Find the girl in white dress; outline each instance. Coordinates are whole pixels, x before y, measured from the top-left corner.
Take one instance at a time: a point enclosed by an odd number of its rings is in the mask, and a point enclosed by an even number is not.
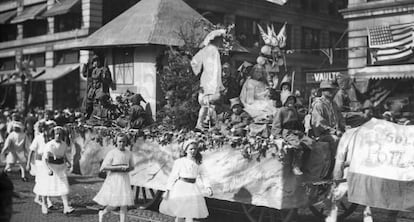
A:
[[[102,222],[105,214],[117,207],[120,207],[120,222],[126,222],[127,206],[131,206],[134,205],[134,201],[128,172],[133,170],[134,166],[131,151],[126,150],[127,138],[125,134],[121,133],[117,135],[117,149],[114,149],[108,152],[105,157],[100,169],[102,171],[108,171],[107,176],[100,190],[93,200],[102,206],[106,206],[104,210],[99,211],[99,222]]]
[[[10,172],[12,167],[16,165],[20,167],[21,175],[22,180],[26,182],[27,180],[25,173],[24,163],[26,160],[27,155],[26,144],[28,139],[25,133],[23,132],[24,128],[23,124],[21,122],[13,121],[10,124],[10,128],[11,132],[7,137],[4,143],[4,146],[1,152],[1,154],[6,156],[6,165],[4,169],[5,172]]]
[[[42,196],[44,203],[46,203],[46,196],[61,196],[64,208],[62,213],[67,214],[71,213],[75,210],[69,204],[68,199],[69,189],[69,185],[66,173],[67,169],[71,168],[71,164],[68,160],[66,153],[68,146],[64,140],[65,136],[65,131],[62,127],[58,126],[53,129],[54,138],[46,144],[46,147],[43,153],[42,161],[46,164],[49,176],[45,177],[40,181],[36,181],[39,188],[37,191],[37,194]],[[47,209],[45,204],[42,204],[42,212],[47,215]]]
[[[192,222],[194,218],[205,218],[209,215],[205,200],[201,191],[196,182],[197,178],[201,179],[205,186],[207,188],[211,197],[213,193],[208,181],[203,175],[203,171],[201,168],[202,157],[198,148],[198,143],[194,140],[189,140],[184,143],[182,157],[175,161],[170,175],[168,179],[166,191],[163,196],[163,200],[160,205],[160,212],[171,216],[176,217],[175,221],[181,221],[184,217],[186,222]]]
[[[35,136],[30,146],[29,150],[30,150],[26,167],[26,170],[30,172],[31,168],[35,176],[35,184],[33,192],[36,194],[34,201],[43,207],[43,203],[40,198],[39,191],[41,183],[38,182],[41,181],[48,177],[48,170],[45,164],[42,160],[43,152],[46,146],[47,138],[46,121],[41,121],[38,126],[39,130],[39,134],[35,135]],[[52,208],[52,203],[49,197],[47,197],[47,208]],[[32,168],[31,162],[33,155],[35,159],[35,163]]]

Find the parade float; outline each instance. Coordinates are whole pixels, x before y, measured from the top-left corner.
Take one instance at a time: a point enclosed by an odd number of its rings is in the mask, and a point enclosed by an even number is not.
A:
[[[324,217],[324,206],[317,209],[312,204],[325,202],[333,181],[323,181],[330,178],[333,162],[328,143],[316,142],[306,156],[303,168],[304,175],[299,176],[293,175],[290,163],[292,158],[283,141],[274,139],[269,133],[272,117],[277,108],[277,98],[285,92],[278,90],[281,84],[278,78],[279,66],[283,65],[281,46],[283,39],[276,34],[273,27],[267,27],[267,34],[263,30],[262,35],[273,39],[265,42],[261,53],[252,69],[253,75],[238,73],[247,76],[241,88],[241,101],[253,120],[244,136],[237,135],[223,122],[219,123],[219,115],[225,112],[227,104],[220,104],[209,101],[199,105],[198,95],[200,82],[190,67],[191,61],[198,49],[198,44],[171,47],[166,50],[158,68],[161,88],[167,97],[165,106],[156,113],[156,121],[137,127],[132,127],[128,114],[122,114],[122,110],[128,113],[131,109],[127,103],[136,95],[144,100],[141,95],[129,92],[117,98],[117,106],[101,97],[92,99],[96,104],[89,120],[84,124],[67,125],[71,140],[73,163],[73,172],[85,175],[100,175],[99,168],[107,152],[115,148],[114,139],[117,133],[123,132],[128,134],[130,142],[129,146],[134,156],[134,170],[130,173],[131,183],[135,188],[137,206],[141,208],[157,209],[174,161],[181,154],[183,141],[196,138],[202,148],[203,162],[214,193],[210,199],[225,201],[226,205],[223,209],[230,208],[237,212],[245,214],[251,222],[278,219],[285,221],[291,221],[297,213],[298,208],[313,206],[312,210]],[[213,27],[211,34],[219,29],[224,41],[222,55],[232,50],[231,27]],[[198,110],[204,106],[207,111],[201,122],[202,129],[194,130]],[[356,205],[345,205],[341,215],[345,217],[355,210]],[[147,113],[146,117],[151,118],[151,114]],[[141,99],[136,103],[140,106]],[[121,122],[128,122],[122,126]]]

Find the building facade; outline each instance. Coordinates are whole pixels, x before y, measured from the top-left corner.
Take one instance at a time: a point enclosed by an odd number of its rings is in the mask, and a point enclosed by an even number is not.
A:
[[[42,107],[51,108],[63,108],[69,106],[75,107],[79,106],[85,90],[85,82],[79,74],[79,63],[85,63],[91,55],[90,51],[76,49],[77,42],[86,37],[139,1],[138,0],[0,0],[0,29],[2,33],[0,41],[0,76],[4,79],[15,69],[17,60],[28,59],[34,61],[36,68],[35,76],[39,73],[39,77],[34,79],[32,88],[39,94],[33,94],[32,104]],[[264,25],[273,24],[277,31],[287,21],[287,43],[286,50],[292,50],[286,56],[286,68],[287,72],[295,71],[295,88],[304,89],[306,85],[305,70],[347,67],[346,51],[334,50],[333,63],[329,64],[329,59],[318,49],[334,47],[346,47],[346,34],[347,25],[337,10],[345,7],[346,1],[314,0],[289,0],[287,4],[281,6],[264,1],[252,0],[186,0],[185,2],[195,9],[213,23],[236,24],[235,33],[236,37],[243,46],[251,50],[252,54],[241,54],[236,56],[236,60],[240,62],[245,60],[255,62],[262,41],[256,24]],[[123,70],[122,78],[114,76],[118,89],[129,89],[138,73],[131,75],[124,70],[133,70],[130,65],[137,53],[123,52],[128,49],[116,49],[117,51],[107,64],[111,64],[111,72],[115,75],[115,69]],[[14,92],[15,98],[9,93],[7,99],[9,104],[19,107],[23,105],[21,83],[17,80],[3,82],[0,89],[4,92]],[[141,90],[132,87],[136,92]]]
[[[389,99],[405,100],[404,104],[413,102],[414,56],[413,48],[414,44],[414,1],[410,0],[402,0],[398,1],[390,0],[350,0],[347,8],[341,11],[348,23],[349,30],[348,37],[348,43],[349,47],[348,56],[348,66],[349,74],[355,79],[360,91],[369,95],[375,104],[373,105],[378,105]],[[376,85],[381,86],[383,90],[374,90],[386,94],[381,97],[367,91],[375,91],[368,87]]]

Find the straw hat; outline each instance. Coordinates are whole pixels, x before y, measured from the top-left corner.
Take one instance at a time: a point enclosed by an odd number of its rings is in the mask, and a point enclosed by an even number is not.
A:
[[[230,106],[231,110],[235,105],[238,105],[243,106],[239,97],[235,97],[235,98],[230,99]]]
[[[198,146],[198,141],[195,139],[189,139],[185,141],[184,141],[182,146],[182,150],[185,152],[190,144],[197,144]]]
[[[329,81],[325,80],[320,83],[320,87],[321,91],[323,89],[335,89],[337,88],[333,82],[331,81]]]
[[[213,31],[212,31],[209,33],[207,35],[204,40],[202,44],[202,47],[206,46],[213,40],[217,37],[224,36],[226,33],[226,29],[218,29]]]
[[[280,100],[281,100],[283,106],[284,106],[286,102],[287,102],[289,98],[294,98],[295,100],[295,104],[296,102],[296,98],[292,93],[287,91],[283,91],[280,96]]]
[[[18,121],[13,121],[12,123],[12,127],[15,128],[25,129],[24,128],[24,127],[23,123],[22,123]]]

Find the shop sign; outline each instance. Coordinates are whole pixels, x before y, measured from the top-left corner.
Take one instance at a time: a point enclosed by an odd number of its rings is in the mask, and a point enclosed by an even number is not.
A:
[[[318,71],[314,72],[307,72],[306,75],[306,82],[309,83],[319,83],[323,81],[334,81],[342,74],[340,73],[344,74],[344,71]]]

